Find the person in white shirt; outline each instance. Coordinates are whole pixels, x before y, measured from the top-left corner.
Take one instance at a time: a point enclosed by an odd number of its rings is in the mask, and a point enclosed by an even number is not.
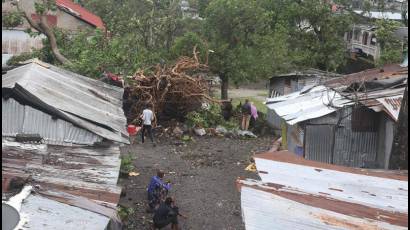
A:
[[[153,120],[154,122],[154,114],[152,110],[151,109],[152,107],[149,103],[143,111],[141,116],[140,116],[143,122],[142,131],[141,130],[142,143],[144,143],[145,130],[146,131],[147,131],[152,143],[155,145],[153,138],[152,125]]]

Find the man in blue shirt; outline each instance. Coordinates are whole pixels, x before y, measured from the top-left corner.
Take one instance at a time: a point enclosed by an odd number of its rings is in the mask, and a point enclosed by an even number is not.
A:
[[[147,189],[148,198],[150,211],[154,210],[156,207],[160,202],[166,196],[168,192],[171,188],[171,185],[168,181],[167,183],[163,182],[164,174],[165,173],[161,171],[157,171],[157,176],[152,177]]]

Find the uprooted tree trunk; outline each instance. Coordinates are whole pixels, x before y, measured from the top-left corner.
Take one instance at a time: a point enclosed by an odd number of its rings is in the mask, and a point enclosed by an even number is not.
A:
[[[37,30],[40,33],[44,34],[47,38],[50,44],[51,49],[53,54],[58,61],[63,64],[70,64],[71,62],[63,55],[61,53],[58,47],[56,37],[53,31],[48,24],[47,19],[47,12],[50,10],[46,10],[42,13],[38,12],[35,12],[39,15],[40,19],[41,20],[35,21],[30,17],[29,13],[22,10],[18,3],[21,1],[14,1],[13,3],[16,7],[17,9],[27,21],[33,29]],[[43,4],[47,4],[44,2],[43,0]]]
[[[221,84],[221,100],[227,100],[228,98],[228,92],[229,82],[229,78],[224,74],[220,74]]]
[[[145,106],[150,103],[154,111],[159,117],[184,118],[187,113],[195,110],[201,107],[204,102],[217,103],[221,102],[212,98],[208,94],[209,87],[206,80],[197,74],[207,72],[209,67],[205,64],[201,64],[197,56],[196,47],[194,47],[194,57],[182,57],[172,66],[161,67],[158,64],[152,74],[145,74],[143,70],[138,70],[134,75],[126,90],[128,94],[124,100],[128,107],[125,111],[128,122],[136,124]]]

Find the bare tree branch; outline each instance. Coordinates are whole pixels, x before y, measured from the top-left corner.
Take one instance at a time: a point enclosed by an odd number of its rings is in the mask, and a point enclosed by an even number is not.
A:
[[[26,19],[30,26],[39,32],[45,35],[50,43],[51,49],[53,54],[58,61],[63,64],[71,64],[71,63],[67,58],[63,56],[58,48],[56,36],[48,24],[47,19],[47,12],[50,10],[45,10],[44,13],[43,13],[39,15],[40,19],[38,22],[34,21],[28,14],[28,12],[26,12],[20,7],[19,2],[21,1],[13,1],[12,4],[16,6],[17,11],[21,13],[24,18]]]

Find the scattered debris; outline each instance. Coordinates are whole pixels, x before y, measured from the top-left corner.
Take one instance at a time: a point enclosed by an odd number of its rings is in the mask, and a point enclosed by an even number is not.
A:
[[[173,134],[178,137],[183,135],[184,132],[183,131],[180,127],[176,126],[173,130]]]
[[[257,171],[256,164],[254,163],[252,163],[248,165],[245,169],[246,171],[255,172]]]
[[[250,131],[238,130],[237,133],[239,136],[254,138],[257,138],[257,136]]]
[[[207,134],[206,133],[205,129],[201,128],[196,128],[198,129],[194,129],[195,134],[199,136],[203,136]]]
[[[181,139],[183,139],[181,140],[186,142],[187,141],[192,141],[192,137],[188,135],[184,135]],[[185,143],[181,143],[183,144]]]
[[[224,134],[228,133],[228,131],[225,127],[221,126],[217,126],[215,130],[216,132],[216,133],[220,134]]]
[[[141,174],[137,172],[129,172],[129,174],[127,175],[132,176],[138,176]]]

